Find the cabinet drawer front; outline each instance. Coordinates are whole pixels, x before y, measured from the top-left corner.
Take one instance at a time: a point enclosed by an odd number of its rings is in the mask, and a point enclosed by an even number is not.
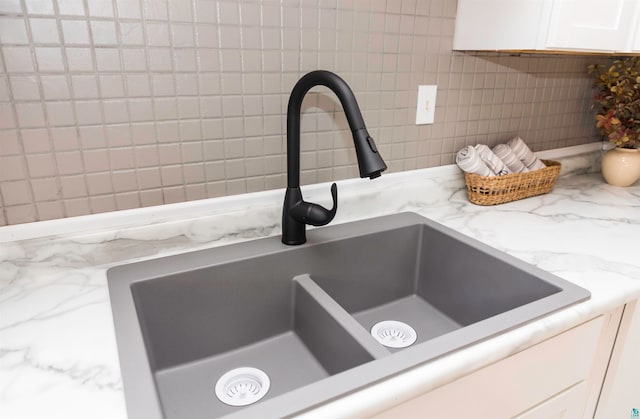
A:
[[[571,387],[585,387],[580,383],[588,378],[596,353],[604,324],[604,316],[600,316],[590,321],[503,360],[479,370],[458,380],[381,413],[375,418],[417,418],[421,417],[458,418],[462,415],[480,418],[492,418],[513,417],[549,400]],[[580,397],[580,405],[584,405],[584,397]]]
[[[521,415],[517,415],[514,419],[567,419],[578,418],[582,416],[583,402],[586,397],[587,390],[587,386],[585,382],[580,383],[566,390],[535,407],[528,410]]]

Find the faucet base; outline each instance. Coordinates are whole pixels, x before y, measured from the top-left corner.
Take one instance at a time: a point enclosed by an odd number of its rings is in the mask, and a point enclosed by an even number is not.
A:
[[[283,208],[282,223],[282,243],[289,245],[300,245],[306,243],[306,231],[305,224],[295,219],[291,210],[303,201],[301,190],[299,187],[288,187],[286,190]]]

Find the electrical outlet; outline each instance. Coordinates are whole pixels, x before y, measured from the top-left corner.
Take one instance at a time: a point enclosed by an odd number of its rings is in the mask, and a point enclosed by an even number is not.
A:
[[[426,124],[430,124],[434,123],[437,86],[435,85],[419,85],[416,114],[416,125]]]

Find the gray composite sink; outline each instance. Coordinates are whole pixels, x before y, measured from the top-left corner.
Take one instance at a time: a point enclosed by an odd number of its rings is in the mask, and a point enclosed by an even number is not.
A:
[[[126,399],[130,418],[146,418],[279,417],[293,415],[443,355],[590,297],[588,291],[414,213],[405,213],[310,230],[306,244],[293,247],[281,244],[279,236],[114,267],[107,273]],[[271,387],[260,401],[239,408],[218,400],[215,390],[217,381],[228,371],[242,367],[256,368],[268,375]],[[402,328],[374,327],[379,321],[402,321]],[[234,383],[244,384],[240,381],[230,381],[231,395],[239,397]],[[402,349],[397,346],[415,339],[415,343]],[[250,384],[264,384],[258,378],[250,377]],[[259,392],[254,386],[244,387],[242,391]],[[372,337],[373,330],[382,340]]]

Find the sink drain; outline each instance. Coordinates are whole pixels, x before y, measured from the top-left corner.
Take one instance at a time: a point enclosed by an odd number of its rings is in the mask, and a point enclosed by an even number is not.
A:
[[[270,386],[270,380],[266,373],[259,369],[248,367],[243,367],[231,370],[220,377],[215,386],[215,392],[218,399],[225,404],[232,406],[244,406],[252,404],[258,401],[264,397],[268,391]]]
[[[405,323],[397,321],[388,320],[376,323],[371,329],[371,335],[382,345],[393,348],[403,348],[412,345],[417,340],[417,333],[412,327]]]

